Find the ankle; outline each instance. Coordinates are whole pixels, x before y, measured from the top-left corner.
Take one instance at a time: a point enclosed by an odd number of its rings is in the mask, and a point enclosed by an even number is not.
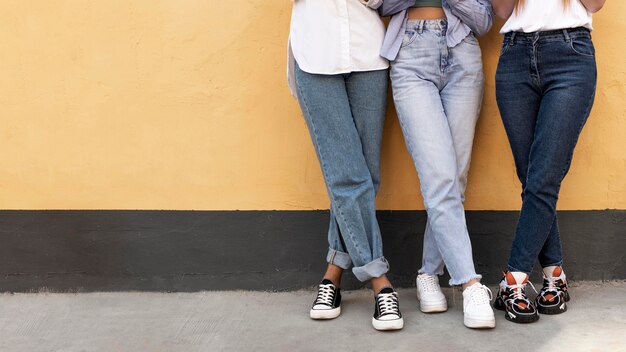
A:
[[[371,281],[372,290],[374,291],[374,294],[378,294],[382,289],[387,288],[393,288],[393,286],[389,280],[387,279],[386,275],[383,275],[377,278],[372,278]]]
[[[562,276],[563,272],[563,270],[561,266],[557,265],[552,265],[554,266],[547,266],[542,268],[542,271],[546,278],[547,277],[558,277]]]
[[[478,279],[472,279],[466,283],[462,284],[462,290],[464,290],[469,287],[472,286],[477,283],[480,283],[480,280]]]
[[[322,280],[327,280],[331,281],[334,286],[338,288],[340,287],[341,280],[339,279],[326,276],[324,276]]]
[[[331,281],[336,287],[340,287],[343,270],[343,269],[333,264],[328,264],[327,269],[322,279],[326,279]]]

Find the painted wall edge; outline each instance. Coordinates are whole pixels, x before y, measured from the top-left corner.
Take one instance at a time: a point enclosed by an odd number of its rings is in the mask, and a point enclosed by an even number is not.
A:
[[[0,292],[97,292],[120,291],[191,292],[207,290],[294,290],[311,287],[317,283],[325,266],[326,236],[329,215],[327,211],[213,211],[89,210],[1,210],[0,218]],[[559,218],[565,258],[565,268],[570,280],[626,280],[626,210],[559,211]],[[379,211],[378,216],[383,235],[385,255],[391,266],[391,278],[398,287],[414,287],[414,279],[421,262],[422,240],[426,217],[425,211]],[[488,284],[497,283],[505,266],[518,214],[514,211],[467,211],[467,218],[477,270]],[[345,290],[363,287],[351,273],[346,273],[343,285]],[[540,284],[538,270],[531,278]]]

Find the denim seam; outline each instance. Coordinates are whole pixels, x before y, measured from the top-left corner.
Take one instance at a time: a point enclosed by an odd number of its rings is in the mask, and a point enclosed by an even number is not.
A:
[[[329,252],[327,255],[327,262],[334,265],[338,266],[345,270],[349,269],[353,264],[351,259],[348,253],[334,249],[331,247],[329,247]],[[338,253],[348,256],[348,264],[344,266],[340,265],[339,264],[335,259]],[[330,254],[330,258],[328,258],[328,254]]]
[[[506,38],[503,43],[499,54],[499,58],[500,58],[509,51],[510,47],[511,47],[515,44],[509,39],[507,42]]]
[[[578,133],[576,139],[576,144],[588,119],[592,107],[592,103],[595,98],[595,93],[597,84],[594,84],[593,93],[591,97],[588,101],[585,109],[585,113],[586,117],[582,120],[578,128]],[[563,180],[565,177],[570,167],[573,156],[575,149],[575,145],[570,152],[568,156],[567,161],[562,171],[560,179]],[[558,190],[560,192],[560,184]]]
[[[328,264],[332,264],[346,270],[350,269],[351,266],[352,268],[352,259],[348,253],[336,250],[331,247],[328,248],[328,252],[326,255],[326,261]],[[337,261],[337,254],[341,254],[342,258],[344,256],[348,258],[341,261]],[[343,261],[346,261],[345,266],[343,262]]]
[[[445,36],[439,37],[439,48],[440,52],[439,67],[439,84],[437,88],[439,89],[439,96],[441,96],[441,87],[445,87],[446,83],[447,83],[446,70],[449,67],[451,59],[451,53],[449,48],[448,48]],[[445,56],[446,61],[444,64],[443,60]]]
[[[413,140],[409,138],[405,138],[405,143],[406,141],[408,151],[410,155],[414,155],[413,154],[414,149]],[[398,118],[400,125],[401,129],[404,130],[407,128],[403,118],[398,114]]]
[[[531,70],[534,67],[535,72],[536,74],[537,82],[537,86],[542,93],[543,93],[542,81],[540,71],[540,64],[538,54],[538,47],[539,37],[537,37],[532,43],[532,57],[531,59],[533,63],[534,61],[534,65],[532,65],[531,66]],[[531,72],[531,77],[533,76],[532,71]]]

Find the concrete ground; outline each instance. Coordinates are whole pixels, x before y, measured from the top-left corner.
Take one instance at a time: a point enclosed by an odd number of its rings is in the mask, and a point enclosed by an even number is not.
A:
[[[313,290],[283,293],[248,292],[152,293],[28,294],[0,294],[0,351],[281,351],[537,351],[626,351],[626,282],[607,283],[577,283],[571,289],[573,299],[566,313],[560,316],[542,316],[538,323],[522,326],[507,322],[501,312],[497,311],[497,327],[493,330],[476,331],[465,328],[462,323],[462,295],[457,291],[453,299],[451,289],[445,289],[451,306],[449,312],[427,316],[418,310],[413,288],[400,290],[400,300],[406,327],[401,332],[384,333],[373,330],[370,323],[374,300],[367,290],[345,292],[342,316],[332,321],[313,321],[308,318],[308,310],[313,297]]]

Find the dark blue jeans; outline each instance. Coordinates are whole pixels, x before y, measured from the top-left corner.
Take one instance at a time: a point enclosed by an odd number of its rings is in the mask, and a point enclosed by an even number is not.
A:
[[[562,253],[556,209],[557,201],[561,183],[570,167],[572,156],[580,133],[589,115],[594,100],[597,76],[594,49],[589,31],[583,28],[530,33],[506,33],[502,47],[496,77],[496,94],[497,102],[514,157],[517,174],[522,185],[522,208],[516,230],[507,270],[531,273],[537,257],[542,267],[562,264]]]

